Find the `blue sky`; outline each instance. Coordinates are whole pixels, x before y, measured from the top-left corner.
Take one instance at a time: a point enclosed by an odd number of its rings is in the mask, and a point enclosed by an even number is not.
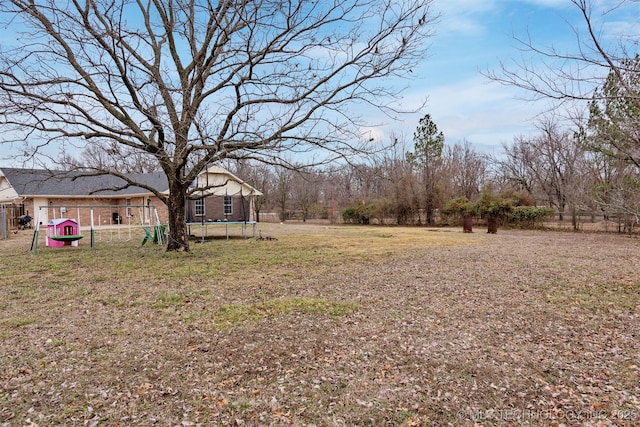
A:
[[[514,36],[523,37],[530,33],[534,45],[542,47],[554,46],[563,50],[576,51],[577,41],[571,25],[580,27],[583,23],[576,7],[568,0],[434,0],[433,10],[441,14],[428,56],[413,74],[419,78],[409,82],[410,87],[405,93],[403,105],[408,110],[414,109],[426,99],[426,107],[418,113],[403,115],[401,121],[394,122],[381,114],[369,117],[372,123],[384,123],[378,127],[368,129],[369,135],[376,139],[389,141],[392,136],[401,137],[410,145],[413,133],[421,117],[428,113],[445,136],[447,143],[451,144],[467,140],[480,151],[500,151],[502,143],[510,143],[516,135],[535,133],[535,117],[549,108],[546,102],[531,103],[519,99],[527,94],[513,87],[506,87],[490,81],[481,71],[497,70],[501,61],[507,63],[521,55]],[[593,0],[598,9],[593,12],[600,31],[613,39],[617,32],[639,35],[640,0]],[[5,163],[7,146],[0,152],[0,164]],[[610,11],[614,7],[614,12],[602,15],[603,10]],[[622,2],[625,8],[615,9]]]
[[[419,71],[421,78],[412,82],[405,101],[407,106],[418,105],[418,99],[428,98],[425,110],[416,115],[408,115],[401,124],[391,124],[378,130],[385,136],[391,132],[404,132],[405,139],[411,139],[420,118],[429,113],[449,144],[467,140],[482,151],[498,151],[502,142],[510,143],[516,135],[535,133],[534,123],[537,115],[549,109],[549,102],[532,103],[519,99],[527,95],[523,91],[492,82],[480,72],[490,70],[498,70],[500,61],[507,63],[522,56],[514,36],[525,37],[530,34],[534,45],[542,47],[552,46],[575,53],[577,46],[576,36],[571,26],[581,27],[583,22],[577,8],[568,0],[435,0],[434,6],[442,15],[433,38],[430,54]],[[611,12],[611,7],[620,4],[620,0],[596,0],[597,8],[593,15],[602,32],[611,36],[634,24],[637,36],[640,2],[631,3],[624,8],[602,16],[604,10]],[[635,16],[620,16],[630,11],[635,12]]]

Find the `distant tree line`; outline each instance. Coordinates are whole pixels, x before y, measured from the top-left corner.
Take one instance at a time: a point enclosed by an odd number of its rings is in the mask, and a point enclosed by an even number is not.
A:
[[[488,194],[508,200],[514,209],[508,215],[508,220],[521,226],[538,224],[539,217],[551,210],[559,220],[566,221],[576,229],[580,228],[581,215],[586,213],[619,220],[624,231],[630,231],[640,220],[640,129],[637,125],[638,115],[629,101],[594,95],[588,118],[572,126],[562,125],[551,117],[539,122],[537,134],[518,136],[510,143],[503,143],[500,150],[490,154],[479,151],[468,140],[445,146],[444,137],[428,114],[421,120],[413,136],[412,144],[395,137],[394,148],[359,162],[315,169],[299,170],[240,161],[233,165],[234,171],[262,191],[264,196],[257,205],[259,212],[277,212],[280,221],[319,219],[350,222],[407,225],[434,225],[451,223],[457,215],[448,215],[451,202],[457,199],[475,202]],[[601,91],[611,93],[616,89],[609,79]],[[538,207],[526,210],[523,206]]]
[[[577,230],[586,214],[614,220],[620,224],[620,231],[632,231],[640,221],[640,143],[639,108],[631,101],[618,96],[613,75],[595,94],[589,105],[588,117],[570,126],[562,125],[552,117],[540,120],[536,134],[516,136],[510,143],[503,143],[495,153],[480,152],[467,140],[448,145],[444,144],[444,137],[428,114],[419,123],[411,141],[395,135],[389,149],[354,162],[311,168],[289,161],[290,167],[241,159],[227,162],[225,166],[264,193],[255,203],[257,218],[273,220],[274,213],[279,221],[318,219],[359,224],[414,225],[450,225],[461,221],[465,213],[477,218],[484,217],[487,211],[478,210],[487,197],[495,197],[510,206],[509,212],[503,212],[502,219],[518,227],[536,227],[550,212]],[[154,169],[152,164],[131,156],[128,163],[122,162],[122,169],[131,172],[146,172]],[[626,68],[628,84],[637,84],[637,59]],[[94,163],[100,153],[86,150],[80,162]]]
[[[385,144],[389,149],[361,157],[360,161],[327,164],[321,167],[310,167],[292,161],[271,163],[241,158],[227,161],[224,165],[264,193],[255,205],[257,216],[275,213],[280,221],[322,219],[338,222],[410,225],[442,225],[461,220],[461,213],[469,212],[476,217],[484,217],[488,211],[478,210],[487,198],[495,197],[510,206],[509,213],[503,212],[502,219],[519,226],[534,226],[550,210],[560,219],[579,229],[585,214],[616,220],[620,231],[632,231],[640,222],[640,106],[638,92],[640,85],[640,57],[636,55],[621,62],[621,66],[613,68],[587,102],[588,107],[586,116],[568,123],[550,115],[539,121],[536,134],[516,136],[511,142],[503,142],[497,153],[480,152],[467,140],[448,145],[428,113],[420,120],[411,140],[395,135]],[[120,164],[122,172],[144,172],[156,169],[157,165],[143,157],[131,156]],[[83,153],[79,163],[93,164],[99,161],[103,151],[87,149]],[[60,164],[74,164],[68,159],[60,158]],[[474,203],[477,209],[467,209]]]

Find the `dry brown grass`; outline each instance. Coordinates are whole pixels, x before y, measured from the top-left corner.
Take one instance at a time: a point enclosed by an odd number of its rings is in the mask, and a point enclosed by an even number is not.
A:
[[[29,253],[29,232],[0,243],[3,281],[0,287],[0,425],[168,425],[331,425],[637,425],[640,421],[640,239],[610,235],[500,230],[495,236],[478,229],[471,235],[450,229],[261,224],[258,228],[278,241],[216,240],[194,245],[190,254],[167,254],[155,246],[136,247],[137,239],[125,244],[99,243],[97,249],[41,249],[36,257]]]

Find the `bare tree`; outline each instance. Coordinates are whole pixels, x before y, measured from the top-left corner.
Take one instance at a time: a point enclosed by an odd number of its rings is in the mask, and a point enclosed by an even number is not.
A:
[[[385,153],[380,162],[382,169],[386,172],[387,182],[386,197],[392,202],[391,210],[395,218],[395,222],[402,225],[409,224],[414,224],[416,220],[420,223],[420,197],[423,192],[413,163],[407,159],[405,143],[396,144],[396,148]],[[400,136],[394,140],[404,141],[404,137]]]
[[[640,108],[640,58],[637,53],[638,41],[637,24],[638,0],[622,0],[614,2],[601,2],[594,0],[570,0],[579,17],[578,24],[568,28],[575,37],[575,47],[562,50],[555,46],[542,47],[528,34],[524,37],[515,37],[519,44],[522,57],[510,63],[502,62],[500,68],[486,73],[489,78],[500,83],[521,88],[534,99],[552,99],[561,104],[589,102],[590,120],[594,119],[594,113],[599,116],[600,126],[607,126],[609,131],[615,129],[617,135],[610,134],[606,143],[631,161],[640,162],[640,142],[638,127],[638,112]],[[617,110],[614,116],[608,114],[610,106]],[[626,20],[630,25],[619,25]]]
[[[239,159],[231,163],[229,169],[234,171],[238,177],[243,177],[249,184],[261,190],[262,195],[255,197],[253,205],[256,221],[260,222],[260,214],[265,206],[269,204],[274,193],[273,189],[276,181],[274,177],[273,167],[267,164],[243,159]]]
[[[525,37],[515,36],[524,55],[511,63],[503,62],[499,70],[485,73],[494,81],[524,89],[535,99],[543,98],[564,101],[591,101],[596,88],[601,87],[611,72],[620,85],[619,92],[614,96],[628,99],[640,108],[640,98],[637,87],[630,85],[624,75],[628,67],[628,60],[634,56],[637,45],[637,34],[613,34],[602,31],[609,16],[613,24],[617,24],[618,15],[626,15],[637,22],[637,0],[619,0],[614,4],[592,0],[570,0],[581,19],[582,24],[568,28],[576,38],[576,44],[574,50],[564,51],[554,46],[544,47],[536,45],[528,33]],[[610,42],[614,36],[620,37],[617,44]],[[609,24],[608,29],[617,27]]]
[[[519,135],[515,137],[513,143],[509,144],[505,143],[502,144],[503,152],[494,159],[495,167],[495,173],[499,182],[503,182],[508,187],[518,191],[524,190],[533,195],[535,190],[535,176],[530,165],[535,161],[534,151],[528,136]]]
[[[480,153],[476,152],[470,142],[465,140],[463,143],[457,143],[452,146],[447,146],[444,151],[443,157],[444,161],[444,168],[447,172],[452,194],[448,194],[444,199],[451,199],[457,197],[465,197],[470,201],[479,195],[481,190],[486,184],[488,173],[488,157]]]
[[[431,11],[432,0],[333,0],[312,2],[301,0],[240,0],[236,1],[192,0],[77,0],[61,3],[54,0],[8,0],[0,3],[0,14],[6,21],[3,28],[18,35],[17,44],[0,50],[0,106],[4,142],[30,140],[34,154],[42,154],[46,147],[71,143],[81,146],[105,144],[115,152],[90,167],[95,174],[112,174],[151,191],[168,207],[171,233],[167,250],[187,251],[189,247],[185,223],[185,199],[195,178],[207,165],[226,159],[247,158],[276,164],[303,152],[309,163],[329,162],[334,158],[358,154],[371,149],[354,136],[362,122],[349,108],[355,105],[376,107],[394,115],[398,89],[389,77],[408,76],[412,66],[424,58],[435,17]],[[168,178],[169,196],[121,174],[118,161],[131,150],[148,154]]]
[[[552,122],[547,122],[540,128],[542,132],[536,153],[542,164],[546,164],[545,180],[538,180],[548,195],[551,206],[555,206],[559,212],[559,217],[561,221],[568,208],[574,230],[578,230],[580,226],[580,212],[588,208],[589,204],[588,195],[590,182],[585,171],[585,151],[571,129],[561,129]]]
[[[292,169],[281,167],[275,167],[274,172],[275,184],[273,189],[275,206],[280,210],[280,219],[284,222],[287,218],[288,209],[293,195],[292,190],[294,178],[294,172]]]
[[[303,223],[307,220],[312,213],[313,207],[318,205],[322,186],[323,175],[319,171],[311,170],[302,170],[296,173],[293,180],[292,191],[294,209],[302,215]]]
[[[330,181],[327,183],[326,198],[337,208],[345,206],[351,202],[354,197],[358,197],[358,193],[354,183],[355,168],[351,165],[347,165],[343,167],[332,166],[327,167],[325,171],[326,175],[331,177]]]
[[[584,205],[584,196],[586,191],[581,184],[585,184],[583,177],[584,163],[585,159],[583,147],[572,131],[562,128],[550,118],[539,123],[539,134],[534,136],[516,138],[512,146],[505,146],[505,155],[500,164],[501,172],[507,182],[511,182],[514,189],[519,190],[525,190],[538,199],[543,198],[548,205],[557,209],[562,220],[567,207],[572,215],[573,225],[577,227],[577,210],[580,205]]]
[[[160,167],[155,158],[148,153],[122,146],[113,141],[110,143],[98,143],[87,145],[79,157],[72,157],[64,161],[59,161],[58,164],[67,165],[72,169],[81,169],[104,170],[112,167],[117,164],[119,172],[128,173],[140,173],[156,172],[160,171]]]
[[[640,57],[637,52],[638,42],[638,0],[622,0],[614,2],[604,2],[593,0],[570,0],[580,18],[579,24],[569,28],[576,38],[574,48],[564,51],[554,47],[541,47],[529,36],[518,39],[523,52],[531,55],[511,64],[502,64],[501,69],[487,74],[490,78],[501,83],[522,88],[534,98],[552,99],[563,103],[576,101],[589,103],[589,117],[584,137],[585,146],[591,153],[584,158],[583,169],[591,169],[592,189],[579,188],[581,194],[592,194],[590,205],[597,204],[607,211],[613,209],[637,216],[638,204],[634,197],[640,181],[638,173],[640,162]],[[589,180],[582,179],[579,183],[584,184]],[[629,25],[619,25],[624,21]]]
[[[589,194],[594,209],[599,208],[607,220],[615,216],[627,231],[632,231],[634,225],[640,224],[640,168],[633,162],[629,161],[627,156],[611,155],[608,150],[602,150],[587,142],[586,146],[591,150],[586,152],[587,159],[585,163],[586,179],[590,185]]]

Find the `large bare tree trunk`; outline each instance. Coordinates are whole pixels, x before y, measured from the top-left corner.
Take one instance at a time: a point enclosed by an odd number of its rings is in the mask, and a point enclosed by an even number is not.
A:
[[[189,251],[189,245],[187,229],[185,220],[186,216],[186,202],[183,189],[181,192],[179,188],[170,192],[167,205],[169,213],[168,219],[169,223],[169,236],[168,240],[167,251],[173,251],[182,252]]]

